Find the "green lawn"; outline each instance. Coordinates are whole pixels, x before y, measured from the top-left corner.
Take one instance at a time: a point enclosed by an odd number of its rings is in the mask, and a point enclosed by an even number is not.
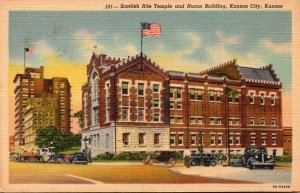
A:
[[[75,146],[73,147],[72,147],[60,152],[57,153],[61,154],[70,154],[79,153],[80,151],[80,146]]]

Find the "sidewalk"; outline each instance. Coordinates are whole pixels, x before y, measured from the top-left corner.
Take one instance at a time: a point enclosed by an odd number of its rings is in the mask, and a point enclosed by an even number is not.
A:
[[[93,163],[89,163],[88,165],[92,165],[105,166],[128,166],[139,165],[143,165],[143,163],[141,162],[91,162]]]
[[[287,169],[276,169],[272,170],[268,169],[257,169],[249,170],[248,168],[240,167],[228,167],[218,166],[214,167],[198,166],[187,168],[184,166],[179,166],[171,168],[170,167],[170,171],[181,174],[206,177],[221,179],[238,180],[251,182],[262,183],[290,183],[291,177],[291,170]]]

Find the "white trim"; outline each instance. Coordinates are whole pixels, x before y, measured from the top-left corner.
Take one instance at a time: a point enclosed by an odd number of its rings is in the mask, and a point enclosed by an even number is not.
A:
[[[184,84],[170,84],[169,87],[177,87],[184,88]]]
[[[189,90],[190,88],[195,89],[204,90],[204,86],[199,86],[189,85],[188,88]]]
[[[138,98],[141,97],[145,97],[143,98],[147,97],[144,95],[146,95],[145,90],[146,92],[146,86],[148,86],[147,83],[147,81],[141,80],[136,80],[134,85],[132,86],[135,86],[137,90],[137,96]],[[139,95],[138,93],[139,89],[138,91],[138,84],[141,83],[143,84],[143,95]]]
[[[120,85],[121,93],[121,97],[124,96],[128,96],[130,100],[130,95],[129,97],[130,93],[130,89],[132,86],[132,80],[130,79],[123,79],[119,78],[118,85]],[[124,82],[128,82],[128,94],[123,94],[122,91],[122,83]]]
[[[223,88],[209,87],[207,89],[209,92],[210,90],[215,91],[222,91],[221,95],[222,95],[224,90],[223,89]]]

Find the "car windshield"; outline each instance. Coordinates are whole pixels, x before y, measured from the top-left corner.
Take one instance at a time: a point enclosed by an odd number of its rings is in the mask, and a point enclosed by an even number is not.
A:
[[[266,149],[264,148],[251,148],[250,151],[250,153],[267,153]]]

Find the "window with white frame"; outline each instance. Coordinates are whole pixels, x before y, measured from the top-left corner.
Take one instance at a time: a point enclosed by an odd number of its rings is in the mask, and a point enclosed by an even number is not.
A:
[[[129,90],[128,86],[129,88],[129,82],[125,82],[123,81],[121,85],[122,93],[122,95],[127,95],[129,94],[128,90]]]
[[[181,110],[182,108],[182,102],[177,102],[177,109]]]
[[[144,121],[144,108],[138,108],[138,121]]]
[[[203,96],[203,91],[200,89],[195,90],[197,91],[197,100],[202,100]]]
[[[143,133],[139,133],[139,145],[144,145],[145,143],[145,135],[147,134]]]
[[[241,141],[240,135],[238,134],[236,134],[235,137],[235,143],[236,145],[240,145]]]
[[[264,133],[262,134],[261,135],[262,141],[262,145],[267,145],[267,137],[265,133]]]
[[[270,99],[271,97],[271,105],[275,105],[275,94],[271,94]]]
[[[170,144],[171,146],[175,146],[175,134],[170,134]]]
[[[123,144],[125,145],[129,145],[129,141],[130,133],[123,133],[122,138]]]
[[[195,89],[193,88],[191,88],[189,89],[190,93],[189,91],[190,95],[190,99],[193,100],[195,99]]]
[[[181,117],[177,117],[177,123],[182,123],[183,122],[183,118]]]
[[[144,83],[138,83],[138,96],[144,96]]]
[[[170,90],[169,94],[169,98],[172,99],[174,98],[174,87],[170,87],[169,92]]]
[[[94,125],[98,125],[99,123],[98,124],[99,120],[99,108],[98,107],[94,107],[93,109],[93,113],[94,119],[93,121]]]
[[[127,107],[122,107],[122,120],[124,121],[128,121],[129,119],[129,108]]]
[[[155,108],[159,108],[159,99],[154,99],[153,102],[153,107]]]
[[[170,109],[174,109],[174,101],[170,101]]]
[[[266,118],[262,117],[260,119],[260,125],[265,125],[265,119]]]
[[[260,93],[260,104],[263,105],[265,104],[265,94],[264,93]]]
[[[183,134],[179,134],[178,137],[178,145],[182,146],[183,144],[183,137],[184,135]]]
[[[217,140],[218,145],[222,145],[222,139],[223,135],[222,134],[218,134],[218,142]]]
[[[254,92],[250,92],[249,96],[250,104],[254,104]]]
[[[177,94],[176,95],[177,99],[181,99],[182,97],[182,93],[181,95],[182,89],[183,88],[178,87],[177,90]]]
[[[160,121],[159,114],[154,114],[153,117],[153,121],[155,122],[159,122]]]
[[[170,117],[170,123],[175,123],[175,117],[171,116]]]
[[[256,134],[251,134],[251,145],[256,145]]]
[[[191,124],[195,124],[195,122],[196,118],[194,117],[190,117],[190,122]]]
[[[222,122],[220,117],[213,117],[215,118],[210,118],[210,125],[221,125],[221,121]]]
[[[191,134],[191,145],[196,145],[196,134]]]
[[[271,120],[271,124],[272,126],[276,126],[276,122],[275,118],[272,118]]]
[[[215,145],[215,137],[216,135],[215,134],[211,134],[210,137],[210,145]]]
[[[250,125],[254,125],[255,123],[255,119],[254,118],[250,118]]]
[[[159,91],[159,84],[153,84],[153,91],[154,93],[158,93]]]
[[[203,122],[203,118],[202,117],[198,117],[197,120],[197,124],[202,124]]]
[[[230,135],[229,138],[229,144],[232,145],[233,145],[233,135]]]
[[[277,143],[277,134],[272,134],[272,145],[276,145]]]

